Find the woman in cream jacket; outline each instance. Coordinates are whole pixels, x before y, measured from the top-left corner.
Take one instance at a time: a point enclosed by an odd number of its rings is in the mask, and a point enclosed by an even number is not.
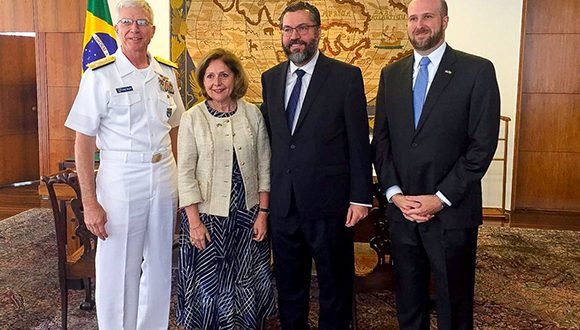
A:
[[[221,328],[258,329],[266,318],[275,312],[270,261],[269,243],[266,239],[270,180],[270,148],[264,121],[258,108],[242,99],[248,87],[248,79],[238,58],[230,52],[222,49],[216,49],[209,52],[201,62],[196,73],[197,80],[206,100],[196,105],[183,114],[178,137],[178,173],[180,206],[182,210],[178,286],[177,323],[187,329],[216,329]]]

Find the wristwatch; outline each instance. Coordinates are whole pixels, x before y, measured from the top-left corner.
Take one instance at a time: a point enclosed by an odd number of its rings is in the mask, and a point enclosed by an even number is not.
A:
[[[259,212],[262,212],[268,214],[270,213],[270,209],[268,208],[264,208],[260,207],[259,210]]]

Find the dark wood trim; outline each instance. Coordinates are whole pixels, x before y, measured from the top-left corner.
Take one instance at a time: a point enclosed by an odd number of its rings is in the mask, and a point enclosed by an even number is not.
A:
[[[31,208],[46,207],[51,207],[47,200],[42,200],[38,193],[39,186],[39,180],[29,185],[25,185],[18,187],[12,187],[12,188],[5,186],[0,189],[0,221],[18,214]]]
[[[38,16],[39,18],[38,5],[37,0],[33,1],[32,2],[32,7],[33,21],[33,25],[34,31],[38,34],[39,29]]]
[[[533,209],[522,209],[513,211],[512,211],[509,225],[512,227],[546,229],[569,230],[580,231],[580,212],[572,211],[539,210]]]
[[[561,91],[555,91],[557,92],[549,91],[534,91],[530,92],[523,92],[520,94],[527,95],[570,95],[576,95],[579,94],[575,92]]]
[[[39,169],[41,174],[50,174],[50,168],[49,128],[48,99],[47,64],[46,51],[46,33],[41,32],[36,34],[36,54],[37,90],[38,114],[38,127],[39,149]]]
[[[528,0],[524,0],[522,8],[522,18],[520,38],[520,54],[518,74],[517,99],[516,102],[516,117],[514,123],[514,142],[513,161],[512,176],[511,199],[511,204],[510,202],[511,209],[515,209],[516,197],[517,191],[518,163],[520,132],[521,112],[523,100],[523,95],[522,91],[523,85],[523,74],[525,50],[525,38]]]
[[[527,32],[527,35],[554,35],[554,32]],[[579,33],[577,32],[573,32],[566,31],[557,33],[559,35],[576,35]]]

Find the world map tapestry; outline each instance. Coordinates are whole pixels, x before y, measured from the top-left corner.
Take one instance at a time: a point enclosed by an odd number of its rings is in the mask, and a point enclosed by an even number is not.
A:
[[[279,16],[289,1],[265,0],[170,0],[171,8],[171,59],[179,64],[182,95],[187,108],[193,105],[200,95],[194,76],[195,66],[209,50],[216,48],[225,48],[234,52],[241,60],[249,76],[250,86],[245,98],[250,102],[261,103],[261,88],[260,77],[263,72],[286,59],[281,46],[281,37],[279,25]],[[381,68],[413,52],[406,33],[407,5],[411,0],[313,0],[309,2],[320,10],[322,24],[319,48],[325,55],[360,67],[364,76],[366,97],[370,105],[374,105],[376,96]]]

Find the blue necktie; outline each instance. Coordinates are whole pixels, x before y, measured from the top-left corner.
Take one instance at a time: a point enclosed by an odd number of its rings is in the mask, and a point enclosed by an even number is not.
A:
[[[428,57],[424,57],[420,60],[419,67],[419,71],[415,83],[413,91],[414,120],[415,129],[417,127],[422,111],[425,99],[427,88],[429,75],[428,74],[428,65],[430,61]]]
[[[302,78],[306,72],[304,70],[298,69],[295,72],[297,76],[297,79],[294,86],[292,91],[288,102],[286,111],[287,115],[288,126],[291,132],[292,132],[293,123],[299,99],[302,82]]]

